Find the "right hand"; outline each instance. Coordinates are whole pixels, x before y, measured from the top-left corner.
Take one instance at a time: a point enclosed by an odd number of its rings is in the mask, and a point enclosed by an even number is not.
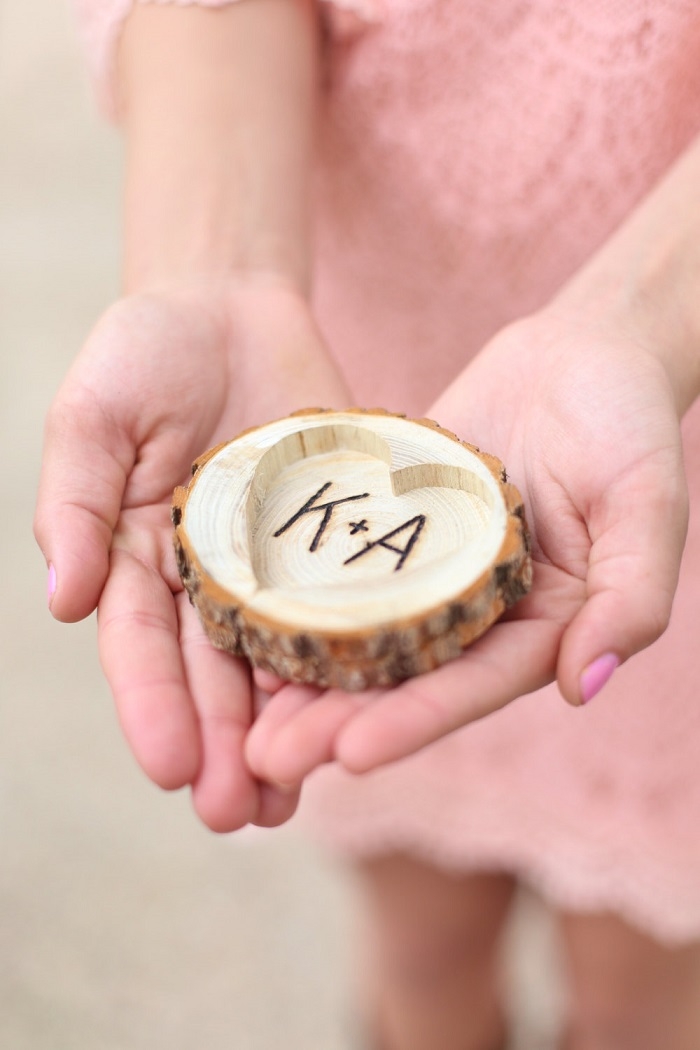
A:
[[[352,400],[318,333],[304,299],[291,285],[272,275],[258,275],[130,296],[110,308],[87,340],[49,410],[35,525],[36,538],[56,576],[50,611],[60,620],[74,623],[97,609],[100,656],[130,748],[149,777],[167,790],[191,784],[194,804],[201,819],[214,830],[229,831],[251,822],[268,826],[284,822],[295,809],[298,792],[285,794],[254,779],[244,761],[242,746],[253,719],[253,688],[247,664],[211,647],[183,590],[175,565],[169,511],[173,487],[186,481],[192,460],[207,448],[247,428],[304,407],[346,407]]]
[[[428,410],[430,417],[495,454],[508,464],[526,503],[531,534],[534,580],[532,591],[456,660],[392,688],[353,693],[289,684],[279,688],[250,733],[245,751],[251,770],[275,784],[298,784],[322,763],[337,761],[350,773],[361,774],[412,755],[442,737],[557,679],[561,694],[575,706],[588,701],[619,664],[657,639],[667,626],[678,579],[688,520],[688,497],[683,465],[678,403],[670,375],[643,314],[609,318],[557,304],[509,326],[493,338]],[[280,685],[264,679],[268,692]]]

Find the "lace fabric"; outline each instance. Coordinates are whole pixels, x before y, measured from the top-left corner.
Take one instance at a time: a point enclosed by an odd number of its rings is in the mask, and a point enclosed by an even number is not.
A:
[[[327,72],[322,103],[317,209],[315,306],[323,328],[359,402],[419,415],[485,341],[503,325],[538,308],[588,258],[653,186],[700,129],[700,25],[696,0],[589,0],[583,5],[540,0],[336,0],[326,52]],[[513,870],[563,907],[585,910],[613,909],[669,944],[700,938],[700,705],[696,702],[698,581],[700,577],[700,406],[694,407],[683,425],[693,511],[672,626],[660,641],[620,669],[601,697],[583,711],[568,708],[553,688],[523,699],[406,761],[366,777],[347,777],[335,768],[323,769],[308,785],[301,817],[326,844],[351,855],[406,848],[447,867]],[[132,0],[80,0],[84,29],[103,99],[111,106],[110,71],[117,34]]]
[[[351,41],[332,42],[324,110],[318,204],[316,307],[324,330],[360,400],[419,415],[486,340],[504,325],[539,308],[605,240],[700,131],[700,20],[693,0],[600,0],[576,5],[547,0],[386,0],[383,23]],[[700,711],[696,698],[698,582],[700,578],[700,404],[686,416],[684,433],[691,494],[691,524],[671,628],[659,642],[623,666],[589,709],[571,710],[552,688],[523,699],[411,759],[366,777],[347,777],[334,767],[322,770],[306,791],[303,818],[328,845],[353,856],[400,848],[461,870],[492,868],[513,871],[563,908],[615,911],[669,944],[700,938]]]
[[[385,0],[383,23],[352,40],[331,43],[323,125],[319,212],[317,303],[359,395],[372,397],[388,389],[398,410],[420,412],[493,332],[509,321],[537,309],[597,249],[700,129],[700,20],[691,0],[607,2],[571,5],[548,0]],[[405,372],[406,384],[379,373],[387,344],[430,345],[440,346],[441,369],[429,354]],[[349,350],[367,342],[363,321],[367,302],[373,305],[372,358]],[[373,360],[370,383],[366,363]]]

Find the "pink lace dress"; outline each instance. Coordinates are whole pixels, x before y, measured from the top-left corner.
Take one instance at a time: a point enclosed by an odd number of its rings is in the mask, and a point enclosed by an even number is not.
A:
[[[593,0],[573,5],[554,0],[350,0],[329,10],[328,75],[324,94],[318,196],[316,311],[359,401],[418,415],[500,326],[539,307],[606,238],[700,130],[700,18],[696,0]],[[612,909],[659,938],[673,943],[700,938],[700,699],[697,694],[700,588],[700,405],[694,406],[684,423],[693,515],[671,627],[659,642],[620,668],[601,696],[585,710],[571,710],[551,686],[393,766],[359,778],[325,767],[309,783],[301,816],[327,844],[352,856],[400,848],[452,869],[510,870],[545,894],[555,905],[581,910]],[[131,0],[79,0],[95,71],[108,103],[111,51]]]

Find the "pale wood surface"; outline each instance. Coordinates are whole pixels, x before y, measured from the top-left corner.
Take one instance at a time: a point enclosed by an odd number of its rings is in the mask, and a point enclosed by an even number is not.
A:
[[[531,570],[522,502],[498,460],[462,442],[430,420],[413,421],[378,410],[335,412],[309,410],[252,430],[202,456],[195,465],[190,487],[176,490],[173,511],[180,573],[213,643],[291,679],[354,689],[387,684],[428,670],[456,656],[530,587]]]

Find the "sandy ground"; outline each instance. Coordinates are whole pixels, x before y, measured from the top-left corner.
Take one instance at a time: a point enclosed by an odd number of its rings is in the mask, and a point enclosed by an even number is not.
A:
[[[120,142],[95,116],[69,11],[61,3],[38,5],[0,0],[0,337],[1,547],[3,554],[0,660],[0,1047],[7,1050],[231,1050],[358,1050],[362,1045],[352,996],[358,905],[352,879],[291,830],[216,837],[196,824],[186,794],[162,795],[138,771],[121,739],[96,658],[94,621],[72,626],[54,624],[45,609],[45,568],[31,536],[31,517],[40,456],[42,419],[57,385],[90,326],[117,293]],[[510,936],[511,986],[517,1022],[516,1050],[550,1050],[557,1009],[556,954],[546,917],[535,900],[523,898]]]

